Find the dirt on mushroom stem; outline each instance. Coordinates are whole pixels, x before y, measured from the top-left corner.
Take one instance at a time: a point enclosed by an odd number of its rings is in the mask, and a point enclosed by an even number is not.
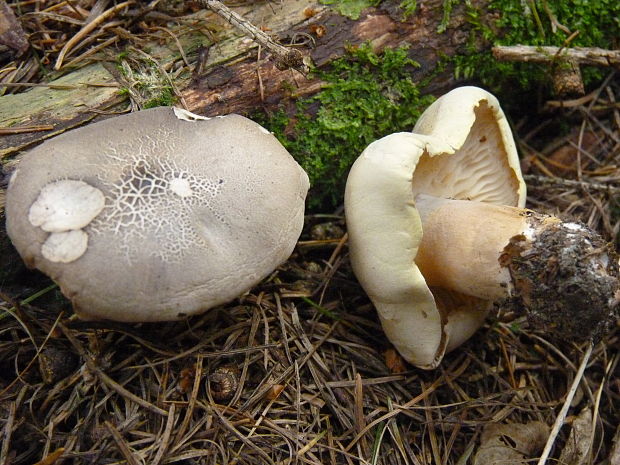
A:
[[[542,226],[534,241],[528,241],[524,236],[514,236],[504,250],[499,262],[510,271],[515,295],[504,302],[518,313],[525,313],[531,326],[551,330],[558,335],[569,340],[582,341],[591,339],[596,343],[608,332],[619,316],[618,300],[619,284],[618,256],[611,245],[598,234],[583,225],[572,223],[546,222],[537,214],[531,219]],[[598,263],[607,263],[606,267],[592,265]]]
[[[503,207],[475,201],[444,199],[419,194],[416,198],[416,206],[420,213],[424,234],[415,260],[429,285],[494,302],[518,314],[525,315],[532,326],[549,331],[566,340],[581,341],[592,340],[596,342],[610,329],[618,316],[617,295],[619,291],[618,256],[610,245],[597,233],[579,223],[563,222],[558,218],[515,207]]]

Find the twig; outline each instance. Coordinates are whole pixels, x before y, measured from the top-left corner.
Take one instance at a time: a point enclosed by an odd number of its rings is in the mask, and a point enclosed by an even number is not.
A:
[[[62,447],[57,449],[48,455],[38,462],[37,462],[33,465],[54,465],[59,458],[64,454],[65,450],[66,449]],[[2,462],[0,463],[4,463],[6,462]]]
[[[303,55],[299,50],[283,46],[274,41],[270,36],[255,26],[249,21],[230,9],[218,0],[198,0],[198,3],[204,7],[211,10],[238,29],[244,34],[269,51],[276,57],[276,66],[280,69],[286,69],[293,68],[305,76],[309,73],[310,69],[308,62],[309,58]]]
[[[129,0],[116,5],[109,9],[92,21],[87,24],[67,42],[60,51],[56,62],[54,66],[54,70],[59,70],[62,66],[65,57],[81,39],[87,36],[104,21],[126,7],[134,3],[134,0]]]
[[[117,383],[100,369],[91,357],[73,335],[62,323],[58,323],[58,326],[69,341],[87,365],[88,369],[96,375],[100,381],[122,397],[127,398],[148,410],[162,416],[167,416],[168,412],[135,395]]]
[[[248,438],[231,423],[224,415],[219,409],[217,405],[212,405],[210,411],[214,412],[217,416],[221,423],[227,430],[241,441],[245,445],[251,449],[257,452],[260,457],[264,460],[264,463],[275,465],[275,463],[265,451],[259,446],[253,442]]]
[[[597,422],[601,420],[600,413],[600,406],[602,395],[609,380],[612,366],[615,364],[615,359],[619,356],[615,354],[606,366],[604,376],[600,383],[599,389],[597,390],[593,407],[590,437],[588,442],[589,446],[588,451],[590,463],[594,462],[592,457],[593,451],[593,446],[597,429]],[[615,464],[620,463],[609,460],[611,464]],[[611,453],[610,458],[611,460]]]
[[[361,376],[358,372],[355,377],[354,396],[354,403],[353,407],[354,411],[354,420],[355,432],[358,434],[362,432],[366,425],[366,420],[364,414],[363,385]],[[368,456],[368,445],[365,436],[361,436],[360,441],[361,449],[365,457]]]
[[[175,405],[176,404],[172,403],[169,408],[167,422],[162,437],[158,438],[159,448],[157,452],[155,457],[151,463],[153,465],[159,465],[163,457],[169,446],[169,442],[171,434],[175,421]]]
[[[131,450],[126,442],[122,437],[119,431],[109,421],[105,421],[104,424],[116,444],[117,447],[129,465],[140,465],[140,463]]]
[[[616,193],[620,192],[620,187],[607,184],[582,180],[582,181],[553,177],[534,175],[524,175],[524,179],[528,183],[543,185],[552,185],[569,188],[580,188],[589,189],[612,193]]]
[[[19,134],[24,133],[46,131],[53,130],[55,126],[49,125],[40,125],[36,126],[28,126],[5,128],[0,128],[0,135],[4,135]]]
[[[550,21],[553,34],[557,33],[556,32],[558,28],[568,35],[570,34],[570,30],[565,26],[560,23],[554,13],[550,9],[546,0],[543,0],[543,7]]]
[[[462,364],[456,372],[451,368],[437,378],[426,388],[418,395],[401,405],[395,405],[393,410],[391,410],[387,413],[375,419],[364,427],[363,430],[356,434],[355,436],[343,450],[347,452],[370,430],[381,422],[386,421],[406,410],[414,406],[427,397],[441,385],[445,383],[447,379],[454,379],[461,375],[467,366],[467,364]]]
[[[581,47],[567,48],[563,48],[552,46],[536,46],[517,45],[513,46],[496,46],[492,48],[492,53],[496,59],[504,61],[534,62],[541,63],[550,63],[558,59],[567,59],[574,60],[579,64],[598,66],[608,66],[620,69],[620,51],[597,48],[585,48]]]
[[[580,68],[582,64],[601,66],[609,66],[620,69],[620,52],[597,48],[567,48],[568,43],[575,37],[576,33],[570,36],[563,47],[545,46],[527,46],[523,45],[509,46],[497,46],[492,49],[493,54],[496,59],[506,61],[511,61],[545,63],[552,65],[552,80],[556,95],[584,95],[585,89]]]
[[[182,45],[177,36],[169,29],[165,27],[159,26],[152,26],[151,29],[156,30],[160,30],[166,33],[172,37],[180,53],[182,59],[184,63],[187,67],[190,67],[190,64],[188,60]]]
[[[196,403],[202,377],[203,365],[203,356],[198,355],[195,365],[194,380],[192,389],[187,406],[185,410],[185,415],[179,428],[176,433],[175,446],[173,451],[181,444],[184,442],[183,436],[184,436],[190,424]]]
[[[59,90],[69,90],[76,89],[79,87],[75,85],[61,85],[50,83],[44,83],[22,82],[1,82],[0,87],[46,87],[50,89]]]
[[[17,402],[13,401],[6,408],[8,415],[5,421],[5,423],[2,443],[0,451],[0,463],[7,463],[8,454],[9,454],[11,440],[13,431],[14,421],[16,416]]]
[[[583,376],[586,367],[593,349],[593,343],[591,342],[588,347],[581,363],[578,369],[572,384],[568,392],[564,403],[555,421],[550,434],[545,445],[545,447],[537,465],[545,465],[555,441],[556,438],[563,424],[575,394]]]

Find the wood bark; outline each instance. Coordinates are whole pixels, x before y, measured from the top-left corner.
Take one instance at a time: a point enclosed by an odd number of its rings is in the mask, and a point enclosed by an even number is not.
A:
[[[419,1],[417,11],[404,21],[397,2],[384,1],[379,8],[367,8],[357,20],[351,20],[312,0],[282,0],[278,2],[255,2],[233,8],[240,14],[278,39],[281,44],[287,45],[302,38],[310,39],[310,44],[299,47],[319,69],[335,58],[343,56],[347,47],[369,42],[377,49],[409,44],[411,57],[422,65],[414,74],[415,81],[436,74],[427,91],[443,90],[452,84],[451,72],[435,73],[440,56],[452,56],[464,48],[469,36],[468,27],[461,7],[454,7],[449,26],[444,33],[436,32],[444,14],[441,0]],[[189,19],[215,26],[217,42],[211,47],[208,60],[199,73],[185,73],[186,77],[178,78],[175,83],[188,110],[210,116],[233,112],[249,114],[259,108],[269,108],[296,97],[313,94],[321,88],[321,82],[314,78],[307,78],[295,71],[278,69],[267,54],[222,19],[207,11],[199,11]],[[17,153],[66,130],[84,123],[114,109],[123,108],[126,101],[118,92],[121,88],[112,53],[108,62],[96,61],[64,75],[42,87],[36,87],[26,92],[0,97],[0,128],[24,128],[23,132],[0,136],[0,159]],[[180,39],[178,44],[170,36],[168,43],[147,43],[142,47],[163,66],[174,70],[175,60],[180,63],[179,45],[186,50],[195,49],[186,54],[191,68],[195,67],[198,56],[195,37],[180,23],[166,25]],[[325,33],[318,38],[315,26],[321,26]],[[486,2],[478,1],[480,7]]]

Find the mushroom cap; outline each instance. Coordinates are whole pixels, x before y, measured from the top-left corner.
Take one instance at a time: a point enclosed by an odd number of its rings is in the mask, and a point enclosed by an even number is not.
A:
[[[421,116],[412,133],[398,133],[389,135],[370,144],[355,162],[349,174],[345,194],[345,206],[351,262],[357,278],[377,309],[387,337],[406,360],[419,367],[429,369],[437,366],[446,351],[452,350],[469,338],[482,323],[490,306],[489,302],[454,292],[436,288],[430,289],[415,262],[423,234],[421,218],[414,202],[420,193],[438,197],[475,200],[499,205],[524,206],[526,193],[515,146],[508,123],[495,97],[482,89],[462,86],[436,100]]]
[[[290,256],[303,227],[304,203],[309,184],[307,175],[271,133],[256,123],[239,115],[207,118],[171,108],[161,107],[108,119],[67,133],[48,141],[26,154],[11,177],[6,198],[7,233],[26,264],[44,272],[58,283],[81,318],[126,321],[160,321],[178,319],[229,301],[245,292],[270,273]]]
[[[479,201],[497,205],[524,207],[526,199],[526,187],[521,173],[520,162],[510,126],[496,98],[485,90],[470,85],[455,89],[439,98],[424,111],[413,129],[413,133],[427,136],[448,145],[450,149],[443,153],[423,153],[416,166],[412,184],[414,195],[425,194],[437,197]]]

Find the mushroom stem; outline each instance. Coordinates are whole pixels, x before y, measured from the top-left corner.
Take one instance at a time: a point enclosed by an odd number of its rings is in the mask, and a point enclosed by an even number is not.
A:
[[[509,296],[511,288],[509,270],[499,264],[499,258],[511,237],[521,234],[528,228],[523,209],[472,201],[444,199],[426,195],[418,195],[415,201],[422,223],[423,236],[415,261],[425,278],[428,285],[456,291],[487,300],[496,300]]]
[[[577,223],[563,222],[555,217],[520,208],[500,206],[475,201],[446,199],[423,195],[417,195],[415,201],[422,223],[423,236],[415,261],[430,286],[443,288],[486,300],[497,301],[510,298],[515,304],[516,309],[525,310],[532,321],[559,329],[564,337],[586,338],[597,337],[610,323],[613,315],[614,295],[618,289],[618,265],[617,256],[600,235]]]

